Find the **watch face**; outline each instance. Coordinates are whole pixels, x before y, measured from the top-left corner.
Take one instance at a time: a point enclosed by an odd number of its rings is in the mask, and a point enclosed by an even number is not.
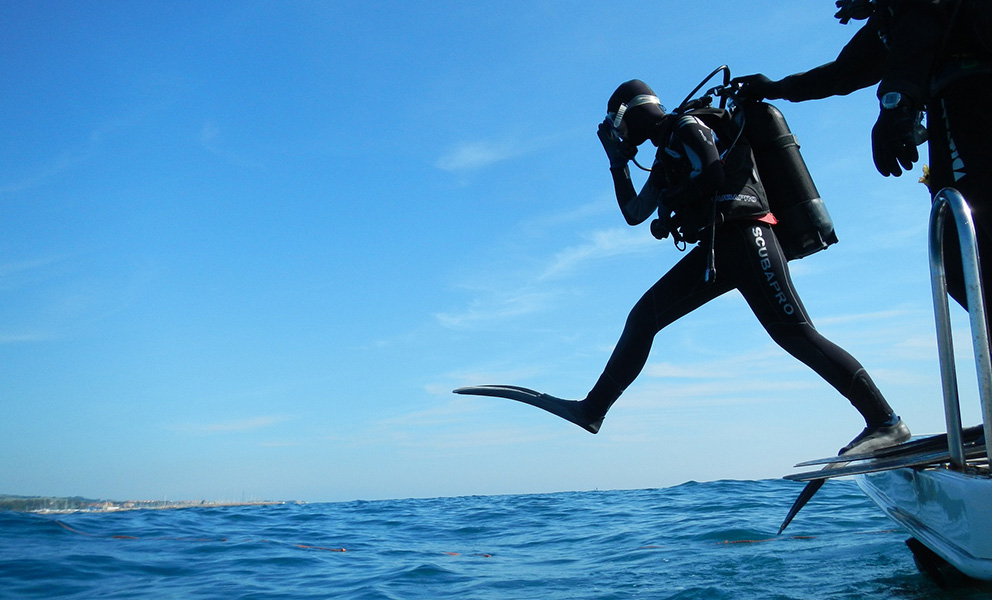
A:
[[[882,96],[881,101],[881,106],[886,109],[891,109],[896,108],[903,98],[899,92],[888,92]]]

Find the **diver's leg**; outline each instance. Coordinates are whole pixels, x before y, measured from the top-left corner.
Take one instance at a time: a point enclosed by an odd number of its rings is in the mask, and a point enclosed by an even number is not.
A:
[[[706,256],[697,247],[691,251],[645,293],[631,310],[620,338],[600,378],[583,400],[566,400],[524,388],[509,386],[485,386],[460,390],[455,392],[505,397],[538,407],[577,425],[592,433],[597,433],[609,408],[640,372],[647,360],[654,337],[663,327],[718,295],[733,288],[726,284],[706,284],[703,280]]]
[[[873,432],[892,433],[890,443],[897,443],[909,438],[909,432],[895,414],[863,366],[850,354],[821,335],[813,326],[793,285],[786,260],[770,226],[762,225],[746,230],[740,230],[743,235],[740,255],[742,259],[740,289],[752,310],[775,342],[792,355],[811,368],[848,399],[866,421],[866,434]]]
[[[612,405],[640,373],[646,363],[656,334],[671,323],[732,288],[728,281],[721,281],[719,274],[715,283],[706,283],[703,278],[706,266],[705,253],[698,247],[692,250],[644,294],[631,310],[622,333],[604,370],[597,382],[582,402],[583,408],[594,422],[600,423]]]

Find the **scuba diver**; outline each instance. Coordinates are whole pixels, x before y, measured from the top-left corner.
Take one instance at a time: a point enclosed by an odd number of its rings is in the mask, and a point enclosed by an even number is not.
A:
[[[657,214],[649,226],[656,239],[672,236],[677,245],[697,244],[641,297],[631,310],[621,336],[600,377],[583,401],[567,400],[512,386],[481,386],[457,389],[456,393],[506,397],[541,408],[597,434],[609,409],[644,368],[656,335],[668,325],[728,291],[738,289],[759,321],[775,342],[818,374],[852,403],[865,419],[865,429],[841,451],[865,452],[904,441],[910,437],[909,429],[891,408],[861,364],[853,356],[821,335],[813,326],[791,280],[786,256],[772,227],[775,223],[748,139],[732,119],[720,117],[718,109],[667,112],[651,88],[639,79],[620,84],[607,103],[608,118],[598,126],[598,134],[609,160],[617,201],[627,224],[634,226]],[[655,162],[640,192],[635,191],[628,166],[640,145],[649,140],[657,147]]]
[[[878,171],[885,176],[899,176],[919,160],[917,145],[928,140],[930,165],[927,180],[932,199],[944,187],[953,187],[963,195],[972,209],[980,255],[992,256],[992,156],[988,142],[992,132],[992,115],[985,100],[992,95],[992,3],[987,0],[837,0],[837,17],[843,25],[852,20],[867,20],[832,62],[775,81],[761,74],[736,78],[732,83],[740,86],[739,95],[753,100],[782,99],[796,102],[847,94],[876,84],[881,111],[871,133],[873,160]],[[944,249],[949,293],[967,309],[958,239],[951,218],[945,222]],[[982,267],[984,298],[992,298],[992,260],[985,260]],[[926,112],[926,130],[921,126],[922,113]]]

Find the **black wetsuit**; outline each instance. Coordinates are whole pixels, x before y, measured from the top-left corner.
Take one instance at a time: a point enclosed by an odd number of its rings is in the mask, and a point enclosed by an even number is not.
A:
[[[983,285],[987,300],[992,292],[992,151],[988,142],[992,133],[992,110],[988,107],[992,93],[992,4],[989,0],[878,0],[874,13],[833,61],[806,72],[789,76],[774,84],[775,93],[766,97],[798,101],[841,95],[876,84],[880,98],[888,92],[899,92],[918,110],[926,110],[930,164],[930,189],[933,196],[946,187],[954,187],[964,195],[973,210],[983,263]],[[944,236],[950,292],[960,304],[966,305],[956,232],[947,231]]]
[[[671,211],[676,212],[672,220],[689,239],[697,237],[699,226],[709,224],[704,215],[712,215],[712,199],[718,199],[714,244],[716,273],[715,282],[705,282],[708,250],[708,227],[702,233],[703,243],[695,247],[644,294],[631,310],[621,337],[599,380],[586,399],[586,411],[597,416],[604,415],[610,406],[640,373],[648,357],[655,335],[666,326],[713,299],[733,289],[739,290],[762,325],[776,343],[814,370],[854,404],[870,426],[890,419],[893,412],[860,363],[854,357],[822,336],[815,330],[791,281],[788,264],[774,232],[765,194],[755,169],[753,155],[745,139],[740,137],[728,153],[724,150],[728,140],[716,146],[712,130],[698,119],[668,116],[666,124],[658,127],[665,133],[652,138],[659,146],[656,162],[640,194],[635,193],[627,168],[612,168],[618,201],[627,222],[633,226],[644,221],[658,208],[663,218]],[[722,162],[719,150],[726,152]]]

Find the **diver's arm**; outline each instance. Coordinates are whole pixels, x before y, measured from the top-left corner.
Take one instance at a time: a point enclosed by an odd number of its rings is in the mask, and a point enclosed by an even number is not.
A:
[[[661,193],[660,203],[672,210],[678,210],[704,198],[712,197],[725,182],[725,174],[720,156],[711,130],[694,117],[684,115],[675,126],[672,136],[684,152],[692,168],[691,173],[680,184],[666,186]]]
[[[882,98],[888,91],[901,93],[904,101],[914,110],[922,110],[928,91],[927,87],[933,65],[944,41],[947,29],[950,25],[947,15],[935,6],[926,6],[921,4],[910,10],[905,10],[891,24],[888,38],[890,46],[884,69],[884,73],[877,92],[878,97]]]
[[[665,188],[662,192],[660,203],[674,211],[682,209],[703,198],[711,197],[723,183],[726,178],[721,160],[717,160],[708,164],[697,174],[691,176],[683,183]]]
[[[754,100],[769,99],[783,99],[795,102],[838,95],[846,95],[852,92],[878,83],[882,76],[887,54],[886,49],[878,34],[877,23],[872,19],[862,27],[842,50],[835,60],[805,72],[790,75],[780,80],[774,81],[761,74],[750,75],[737,78],[732,82],[740,85],[740,96]]]
[[[661,196],[661,191],[655,183],[654,170],[642,188],[640,193],[636,192],[630,177],[629,169],[626,165],[621,168],[610,168],[613,179],[616,196],[618,204],[626,222],[632,226],[642,223],[655,212],[659,205],[659,200]]]
[[[841,51],[835,60],[805,72],[788,76],[778,82],[779,93],[777,97],[795,102],[838,95],[847,95],[857,90],[871,86],[879,82],[882,76],[887,54],[885,47],[878,33],[878,27],[873,17],[864,25]]]
[[[625,147],[607,120],[599,125],[598,134],[610,163],[610,169],[615,191],[617,202],[626,222],[630,225],[638,225],[648,218],[658,206],[658,195],[653,182],[657,174],[653,170],[640,194],[636,192],[631,180],[628,163],[636,151],[636,147]]]

